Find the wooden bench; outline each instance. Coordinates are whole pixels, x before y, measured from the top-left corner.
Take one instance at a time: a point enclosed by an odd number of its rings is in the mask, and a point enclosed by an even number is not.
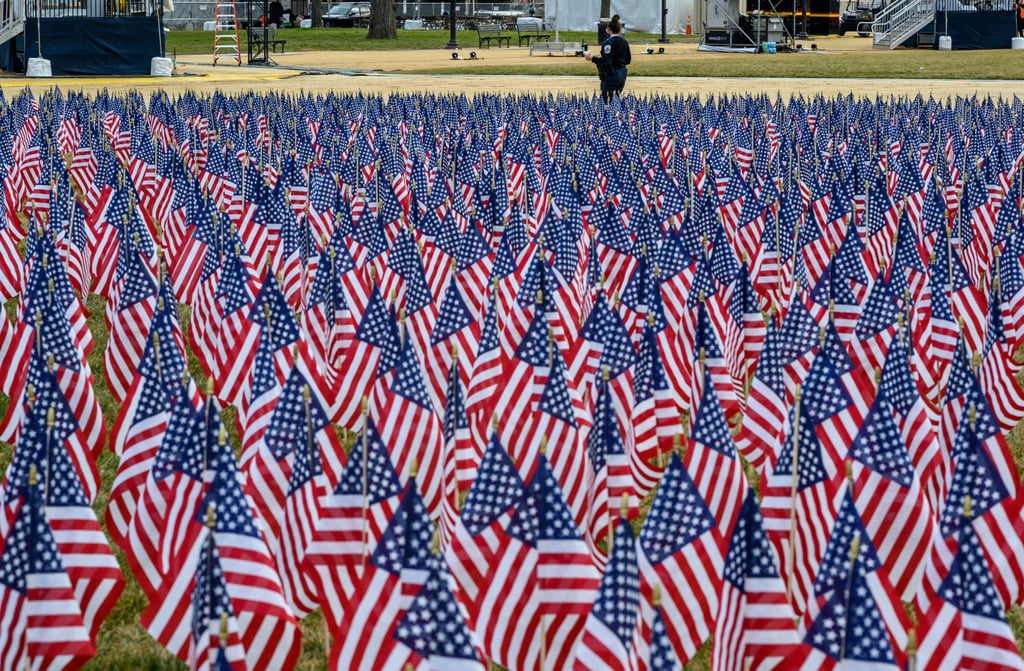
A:
[[[517,24],[517,29],[519,42],[519,46],[523,46],[524,39],[529,47],[532,40],[546,41],[552,38],[550,34],[542,33],[540,26],[534,23],[526,23],[522,24]]]
[[[249,28],[249,40],[256,46],[258,50],[268,47],[271,52],[276,53],[279,46],[283,54],[287,40],[276,38],[276,26],[272,24],[266,27],[266,46],[263,45],[264,35],[264,26],[253,26]]]
[[[483,47],[486,42],[489,49],[492,40],[496,40],[500,48],[502,41],[505,42],[506,47],[510,47],[511,36],[501,34],[502,27],[497,24],[486,24],[478,23],[476,29],[478,33],[479,43],[478,47]]]

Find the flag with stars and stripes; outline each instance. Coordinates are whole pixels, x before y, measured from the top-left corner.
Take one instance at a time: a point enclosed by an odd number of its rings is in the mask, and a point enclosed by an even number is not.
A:
[[[627,519],[620,517],[617,524],[611,552],[595,599],[587,617],[573,666],[576,671],[632,671],[638,667],[636,642],[641,596],[641,579],[637,563],[638,555],[632,527]]]
[[[301,570],[315,585],[315,591],[328,628],[334,635],[338,634],[348,602],[353,596],[368,557],[374,552],[399,503],[402,488],[389,455],[371,417],[357,436],[335,489],[320,501],[319,520],[314,528],[302,562]]]
[[[928,555],[937,537],[936,521],[933,509],[927,500],[919,477],[894,420],[891,406],[881,393],[876,398],[848,452],[851,469],[853,497],[866,529],[895,589],[902,599],[911,601],[921,586],[925,564],[917,559]]]
[[[69,578],[65,571],[52,529],[47,519],[38,484],[21,482],[26,491],[10,527],[4,535],[0,559],[0,610],[3,614],[3,626],[0,630],[0,668],[16,671],[26,668],[53,669],[77,669],[86,663],[96,652]]]
[[[330,654],[331,668],[357,670],[402,669],[409,656],[409,650],[396,635],[400,623],[429,579],[436,559],[431,550],[434,528],[418,490],[416,479],[410,478],[404,489],[401,501],[373,552],[368,558],[365,569],[353,597],[348,603]]]
[[[129,566],[145,595],[151,599],[157,595],[164,580],[176,563],[177,554],[187,543],[191,517],[202,495],[206,454],[204,438],[207,432],[207,418],[215,414],[207,404],[198,409],[188,397],[181,395],[175,399],[167,421],[167,427],[137,497],[135,510],[127,530],[125,550]]]
[[[968,524],[962,527],[959,533],[956,555],[941,583],[937,594],[927,611],[921,614],[919,630],[921,635],[915,661],[915,668],[925,671],[965,668],[1024,669],[1024,664],[1006,617],[1006,607],[995,588],[981,544],[973,527]]]
[[[409,649],[409,661],[402,667],[404,671],[410,668],[421,671],[485,671],[486,666],[481,649],[475,635],[466,622],[465,610],[459,603],[454,594],[455,587],[444,560],[435,555],[430,562],[429,576],[398,623],[393,636],[403,645]]]
[[[839,669],[854,665],[880,670],[905,668],[909,621],[856,509],[851,495],[846,493],[814,584],[814,595],[801,622],[801,644],[784,662],[784,668],[801,670],[818,669]]]
[[[120,458],[107,509],[107,529],[114,541],[125,548],[127,533],[140,491],[144,485],[154,457],[165,434],[175,398],[183,395],[195,399],[198,393],[191,381],[182,385],[182,377],[186,367],[181,329],[177,321],[177,305],[166,301],[166,293],[158,302],[144,351],[125,403],[121,407],[111,433],[111,449]],[[163,286],[169,290],[170,284],[168,280]]]
[[[535,527],[536,519],[527,527],[512,524],[516,506],[525,495],[525,486],[512,459],[494,433],[485,451],[476,478],[462,507],[453,537],[445,556],[459,589],[458,595],[466,607],[471,622],[489,659],[509,668],[534,668],[538,663],[541,645],[535,586],[530,584],[532,570],[523,570],[536,562],[535,538],[525,541],[523,532]]]
[[[641,612],[641,641],[648,641],[653,612],[651,605],[655,586],[660,585],[663,616],[674,651],[681,662],[687,663],[712,632],[720,590],[726,544],[718,525],[700,491],[677,453],[673,452],[639,536],[637,553],[642,587]]]
[[[754,491],[748,489],[728,546],[724,562],[722,590],[719,596],[720,611],[715,620],[711,668],[715,671],[727,671],[735,669],[782,669],[781,662],[799,642],[794,617],[766,531]]]
[[[548,463],[545,455],[541,453],[532,480],[527,484],[525,495],[518,505],[511,526],[534,527],[532,535],[536,551],[536,594],[537,614],[543,624],[546,668],[567,668],[573,659],[576,646],[582,634],[586,616],[597,593],[600,577],[559,485]]]
[[[17,502],[29,495],[25,486],[33,466],[37,466],[43,504],[56,546],[62,557],[63,570],[69,578],[87,630],[94,641],[102,623],[116,604],[125,586],[124,578],[67,452],[54,442],[54,433],[59,431],[46,400],[40,399],[33,407],[6,474],[3,491],[5,517],[0,524],[0,528],[10,528],[10,515]]]
[[[326,417],[325,405],[309,381],[309,373],[300,366],[295,366],[281,391],[255,455],[243,472],[247,475],[246,490],[263,525],[263,533],[281,579],[286,599],[295,615],[303,617],[317,607],[315,584],[301,569],[302,562],[319,519],[322,498],[336,485],[344,467],[344,453],[336,433]]]
[[[300,634],[296,620],[285,599],[278,574],[251,505],[245,494],[235,456],[222,429],[218,427],[218,437],[210,441],[207,464],[209,483],[201,500],[192,512],[182,549],[164,580],[159,593],[144,611],[140,622],[160,644],[180,659],[188,662],[196,645],[194,623],[203,616],[196,613],[193,600],[202,572],[209,569],[201,560],[222,557],[224,596],[230,603],[230,611],[239,623],[238,638],[244,650],[246,665],[250,668],[289,668],[296,663],[300,649]],[[262,589],[252,589],[257,583]]]

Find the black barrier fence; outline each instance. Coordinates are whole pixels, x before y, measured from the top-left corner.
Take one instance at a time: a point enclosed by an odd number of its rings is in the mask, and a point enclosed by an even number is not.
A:
[[[162,56],[164,33],[158,16],[114,17],[74,17],[55,19],[43,19],[36,27],[34,17],[28,20],[31,29],[25,31],[25,58],[38,57],[40,52],[37,36],[41,39],[43,57],[50,61],[52,75],[137,75],[150,73],[152,57]]]

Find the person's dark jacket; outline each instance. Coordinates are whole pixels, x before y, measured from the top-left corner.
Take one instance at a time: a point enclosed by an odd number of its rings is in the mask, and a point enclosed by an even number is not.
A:
[[[626,67],[631,61],[631,51],[628,43],[621,34],[612,34],[603,42],[600,55],[592,57],[592,62],[597,66],[599,77],[602,81],[611,78],[620,78],[625,82]]]
[[[280,27],[283,18],[284,10],[282,4],[276,0],[270,4],[268,11],[268,17],[269,23]]]

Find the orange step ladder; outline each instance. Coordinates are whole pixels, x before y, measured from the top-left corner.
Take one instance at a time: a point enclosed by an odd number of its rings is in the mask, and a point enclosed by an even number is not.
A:
[[[237,65],[241,66],[241,56],[239,45],[237,18],[234,2],[217,2],[215,6],[215,31],[213,57],[213,63],[215,67],[220,59],[230,59],[235,61]]]

